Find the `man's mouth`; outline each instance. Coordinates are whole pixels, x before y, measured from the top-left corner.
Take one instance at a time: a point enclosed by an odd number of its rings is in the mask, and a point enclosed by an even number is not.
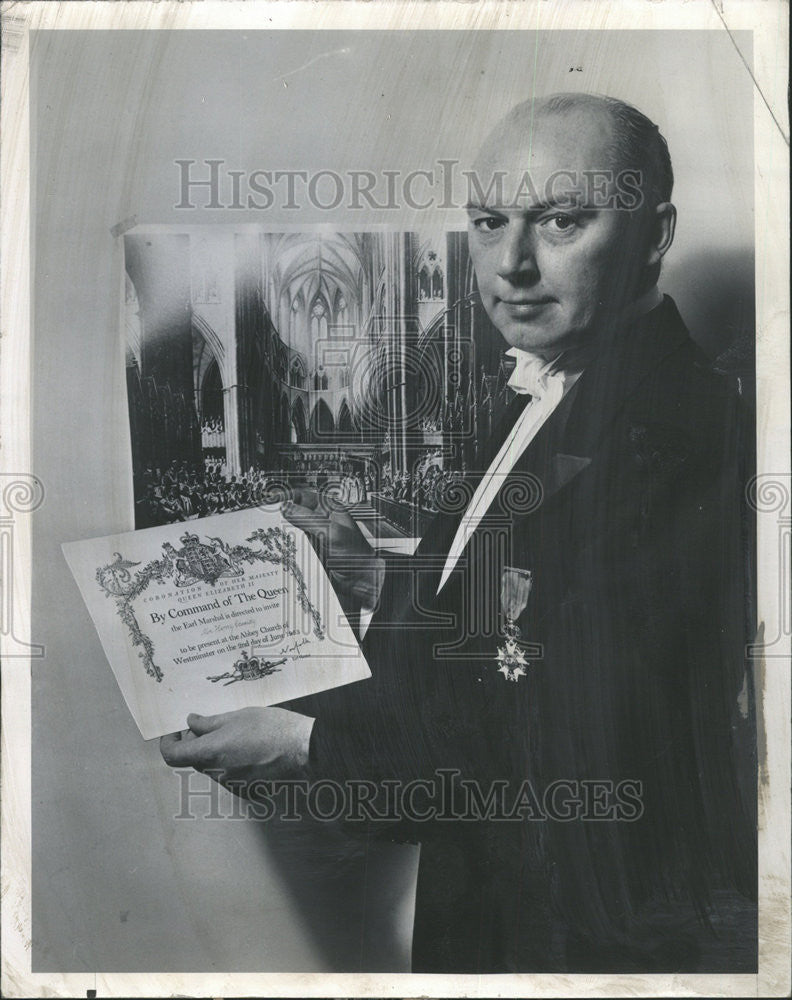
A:
[[[529,315],[553,301],[550,297],[537,297],[533,298],[524,298],[508,300],[502,298],[500,301],[507,311],[516,316]]]

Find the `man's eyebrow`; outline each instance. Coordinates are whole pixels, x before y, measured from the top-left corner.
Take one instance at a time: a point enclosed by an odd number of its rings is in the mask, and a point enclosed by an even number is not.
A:
[[[484,205],[479,202],[470,200],[464,205],[466,212],[478,212],[494,214],[503,214],[504,209],[493,206]]]
[[[525,214],[533,215],[556,209],[560,211],[574,209],[583,209],[587,207],[577,192],[575,196],[564,198],[540,200],[528,205],[522,204],[522,198],[519,202],[508,205],[485,205],[475,201],[468,201],[464,209],[469,212],[480,212],[490,214],[505,215],[507,211],[518,208]]]

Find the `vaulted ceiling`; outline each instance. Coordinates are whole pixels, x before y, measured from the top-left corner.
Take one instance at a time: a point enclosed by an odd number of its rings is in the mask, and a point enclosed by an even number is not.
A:
[[[267,240],[266,254],[277,302],[285,292],[290,305],[299,299],[304,308],[310,308],[320,293],[329,308],[334,309],[340,294],[350,303],[362,304],[365,284],[367,280],[365,234],[346,234],[334,233],[295,233],[274,235]]]

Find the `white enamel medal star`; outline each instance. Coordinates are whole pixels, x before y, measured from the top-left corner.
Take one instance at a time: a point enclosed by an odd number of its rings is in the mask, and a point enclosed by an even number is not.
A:
[[[506,679],[516,682],[519,676],[525,676],[528,663],[523,652],[512,638],[508,636],[504,646],[498,648],[497,659],[499,663],[498,672],[502,672]]]

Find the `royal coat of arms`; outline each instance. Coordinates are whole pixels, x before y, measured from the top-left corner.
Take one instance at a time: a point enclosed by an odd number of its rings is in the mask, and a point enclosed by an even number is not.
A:
[[[170,542],[163,543],[164,557],[173,565],[173,581],[176,586],[185,587],[200,582],[208,583],[214,585],[220,578],[242,576],[244,572],[235,557],[232,549],[220,538],[211,537],[205,542],[201,542],[198,535],[187,532],[179,538],[183,546],[177,551]]]

